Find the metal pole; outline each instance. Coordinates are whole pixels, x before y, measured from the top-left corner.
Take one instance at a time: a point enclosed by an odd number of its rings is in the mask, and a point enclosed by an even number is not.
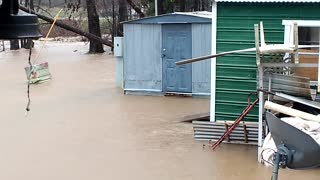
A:
[[[158,0],[155,0],[155,16],[158,16]]]
[[[318,84],[317,88],[317,92],[320,92],[320,66],[318,66],[318,79],[317,86]],[[320,62],[320,53],[318,56],[318,65]],[[320,52],[320,45],[319,47],[319,54]],[[320,36],[320,31],[319,34]],[[320,44],[320,39],[319,42]]]
[[[272,180],[278,180],[278,176],[279,164],[281,156],[279,152],[277,152],[275,156],[275,159],[273,167],[272,176]]]
[[[212,58],[211,61],[211,87],[210,106],[210,122],[214,122],[216,121],[215,117],[216,109],[216,70],[216,58]],[[214,1],[212,3],[212,33],[211,52],[212,54],[216,54],[216,49],[217,29],[217,3],[218,2]]]
[[[263,108],[264,102],[264,96],[262,91],[259,91],[259,112],[258,137],[258,162],[261,162],[261,149],[263,141],[263,124],[263,118],[264,106]],[[258,69],[258,83],[259,89],[263,89],[263,67],[261,63],[260,55],[259,42],[260,44],[259,35],[259,28],[258,24],[255,24],[254,27],[255,33],[255,37],[256,55],[256,61]]]

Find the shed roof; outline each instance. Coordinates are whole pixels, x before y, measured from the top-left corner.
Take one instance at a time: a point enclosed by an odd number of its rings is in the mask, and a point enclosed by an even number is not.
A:
[[[195,12],[178,12],[156,16],[127,21],[121,23],[128,24],[172,24],[191,23],[211,23],[212,21],[212,14],[211,12],[203,11],[199,11]]]
[[[295,3],[320,3],[320,0],[216,0],[216,2],[248,2],[263,3],[270,3],[268,2],[272,3],[277,2],[282,3],[280,2]]]

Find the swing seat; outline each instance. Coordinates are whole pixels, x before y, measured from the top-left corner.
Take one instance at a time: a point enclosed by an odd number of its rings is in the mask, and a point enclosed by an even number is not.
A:
[[[291,169],[304,169],[320,167],[320,146],[312,137],[300,130],[284,122],[269,112],[266,112],[266,121],[272,136],[277,147],[279,147],[282,145],[286,146],[292,153],[292,160],[285,165]]]

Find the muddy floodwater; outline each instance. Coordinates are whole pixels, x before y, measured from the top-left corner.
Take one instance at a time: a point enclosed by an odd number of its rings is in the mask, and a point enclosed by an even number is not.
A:
[[[194,140],[191,123],[180,123],[182,116],[209,111],[209,100],[197,98],[140,96],[124,95],[120,88],[116,88],[115,77],[115,59],[107,52],[101,55],[93,55],[85,54],[89,47],[83,43],[65,43],[49,42],[41,52],[37,62],[48,62],[53,78],[49,83],[31,86],[31,111],[25,118],[25,107],[27,102],[25,66],[27,66],[27,50],[10,51],[0,52],[0,101],[0,180],[7,180],[145,180],[270,180],[272,169],[259,164],[256,159],[257,148],[253,146],[230,145],[224,144],[213,152],[208,148],[203,148],[203,143]],[[280,170],[279,179],[288,180],[320,180],[320,170],[287,170]],[[38,41],[32,55],[34,61],[40,49],[40,45]]]

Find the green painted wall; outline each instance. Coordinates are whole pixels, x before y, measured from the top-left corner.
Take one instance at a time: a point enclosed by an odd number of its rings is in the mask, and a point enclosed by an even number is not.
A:
[[[284,35],[284,26],[282,26],[282,20],[294,19],[297,20],[310,20],[315,19],[320,20],[320,3],[218,3],[218,8],[217,13],[218,17],[217,28],[217,52],[221,52],[246,48],[250,48],[254,47],[254,25],[263,20],[265,31],[265,38],[267,43],[283,43]],[[256,62],[254,53],[246,53],[242,54],[235,54],[217,58],[216,102],[216,120],[235,120],[238,115],[242,112],[247,105],[247,101],[248,93],[252,92],[256,90]],[[246,117],[246,121],[258,121],[258,106]]]

